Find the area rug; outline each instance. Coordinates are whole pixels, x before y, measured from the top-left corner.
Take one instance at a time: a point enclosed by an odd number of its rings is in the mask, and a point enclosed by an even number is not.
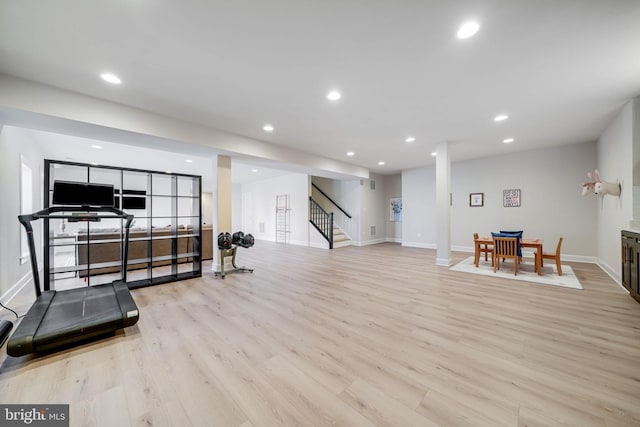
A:
[[[482,258],[477,269],[474,264],[474,257],[472,256],[449,268],[449,270],[469,273],[478,274],[509,279],[532,282],[539,284],[556,286],[575,289],[583,289],[579,281],[571,267],[567,265],[562,265],[563,276],[558,275],[555,263],[545,263],[542,276],[535,273],[533,260],[527,259],[520,264],[517,277],[513,272],[513,262],[507,262],[503,265],[501,270],[494,272],[490,261],[486,263]]]

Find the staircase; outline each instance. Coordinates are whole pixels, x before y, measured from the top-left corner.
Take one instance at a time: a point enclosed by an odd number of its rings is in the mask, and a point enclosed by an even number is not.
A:
[[[352,245],[351,244],[351,240],[334,222],[333,227],[333,249]]]
[[[327,241],[330,249],[338,247],[349,246],[351,242],[350,238],[344,233],[340,227],[336,225],[333,219],[334,213],[325,211],[312,197],[309,197],[309,212],[310,214],[309,221],[316,229]]]

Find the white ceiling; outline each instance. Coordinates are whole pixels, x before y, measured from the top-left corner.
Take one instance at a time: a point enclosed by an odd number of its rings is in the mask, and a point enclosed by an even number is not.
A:
[[[137,0],[97,2],[82,1],[0,0],[0,72],[149,110],[166,115],[366,167],[377,173],[389,173],[430,163],[435,145],[448,140],[453,161],[510,152],[596,140],[623,103],[640,94],[640,0],[398,0],[394,1],[334,0],[288,0],[202,1]],[[482,25],[476,37],[461,41],[454,36],[459,25],[470,18]],[[117,73],[124,83],[112,87],[98,78],[105,71]],[[337,88],[344,97],[334,104],[326,99],[327,91]],[[500,124],[491,119],[501,112],[511,117]],[[267,122],[276,129],[268,135],[261,128]],[[417,138],[411,145],[403,141],[409,134]],[[517,139],[510,145],[501,143],[507,136]],[[357,154],[350,159],[344,154],[351,149]]]
[[[214,175],[214,163],[213,154],[208,156],[201,152],[196,154],[179,153],[156,149],[150,149],[144,146],[128,144],[122,144],[43,131],[30,130],[31,135],[41,148],[43,155],[47,159],[107,166],[115,166],[156,171],[200,175],[203,181],[203,191],[213,191]],[[241,184],[275,177],[288,173],[284,170],[271,168],[252,160],[232,159],[232,184]]]

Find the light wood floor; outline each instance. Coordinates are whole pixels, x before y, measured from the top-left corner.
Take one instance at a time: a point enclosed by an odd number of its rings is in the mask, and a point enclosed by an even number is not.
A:
[[[120,426],[134,425],[219,426],[339,425],[344,426],[640,426],[640,306],[595,265],[571,263],[585,290],[575,290],[455,272],[435,265],[435,251],[387,244],[326,250],[259,242],[252,249],[239,249],[238,263],[255,268],[254,274],[231,273],[223,281],[208,271],[203,278],[132,291],[142,313],[138,325],[96,343],[40,357],[8,358],[0,355],[0,400],[4,403],[70,403],[71,425]],[[455,262],[470,254],[454,253]]]

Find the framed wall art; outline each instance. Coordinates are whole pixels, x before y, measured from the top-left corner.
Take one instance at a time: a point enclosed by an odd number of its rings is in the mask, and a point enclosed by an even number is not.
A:
[[[469,198],[469,205],[472,207],[482,207],[484,204],[484,193],[470,193]]]
[[[521,207],[521,189],[509,189],[507,190],[503,190],[503,207]]]
[[[393,222],[402,222],[402,198],[391,198],[390,203],[389,220]]]

